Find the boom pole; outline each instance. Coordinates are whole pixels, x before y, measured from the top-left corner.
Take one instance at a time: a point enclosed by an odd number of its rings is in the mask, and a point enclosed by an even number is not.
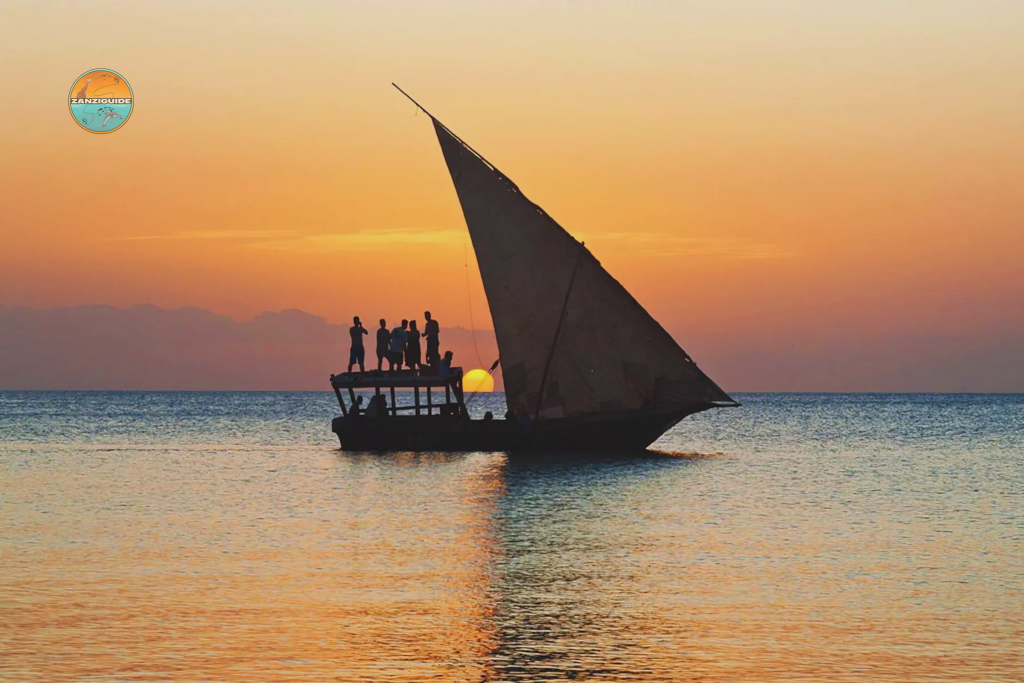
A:
[[[432,120],[437,121],[435,117],[399,86],[396,83],[392,82],[393,87],[394,87],[402,94],[407,98],[416,106],[431,118]]]

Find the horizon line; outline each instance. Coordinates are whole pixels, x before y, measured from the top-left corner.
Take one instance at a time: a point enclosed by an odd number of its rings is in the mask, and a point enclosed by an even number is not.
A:
[[[101,303],[88,303],[58,306],[35,306],[0,302],[0,308],[19,309],[37,311],[52,311],[71,310],[85,308],[106,308],[121,311],[128,311],[138,308],[152,308],[169,312],[187,310],[199,310],[220,317],[228,318],[237,324],[246,324],[265,314],[279,314],[291,312],[296,312],[323,320],[327,325],[342,326],[349,324],[348,322],[332,322],[325,316],[302,309],[293,307],[274,310],[266,309],[253,315],[248,320],[242,320],[226,313],[221,313],[211,309],[189,304],[175,307],[167,307],[147,302],[141,302],[123,306]],[[486,327],[465,327],[461,325],[455,325],[440,328],[450,330],[459,329],[468,331],[487,332],[494,332],[494,328]],[[367,316],[367,320],[375,319]],[[365,316],[360,315],[361,320]]]
[[[1024,391],[989,392],[955,391],[951,392],[903,391],[779,391],[729,390],[732,394],[755,395],[829,396],[1002,396],[1024,396]],[[326,390],[255,389],[251,390],[241,389],[35,389],[0,389],[0,393],[210,393],[283,393],[334,394],[330,389]],[[482,393],[504,394],[504,391],[495,390],[490,392],[477,392]]]

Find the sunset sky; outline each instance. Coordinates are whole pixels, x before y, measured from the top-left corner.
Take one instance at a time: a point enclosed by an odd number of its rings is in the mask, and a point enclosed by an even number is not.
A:
[[[86,304],[197,306],[244,320],[263,311],[298,308],[340,323],[358,313],[365,319],[412,317],[429,307],[445,326],[469,326],[466,254],[475,326],[491,326],[459,204],[429,120],[389,85],[394,80],[495,164],[597,256],[699,362],[716,364],[730,354],[830,348],[838,360],[891,338],[965,336],[1024,340],[1024,3],[1004,1],[546,2],[175,2],[46,4],[16,0],[0,5],[0,57],[4,67],[5,122],[0,141],[0,304],[40,307]],[[66,97],[77,76],[92,68],[114,68],[130,82],[134,95],[132,118],[113,135],[89,135],[68,114]]]
[[[131,98],[131,92],[128,84],[118,76],[108,71],[93,72],[85,74],[77,80],[70,90],[74,98],[85,86],[87,98]]]

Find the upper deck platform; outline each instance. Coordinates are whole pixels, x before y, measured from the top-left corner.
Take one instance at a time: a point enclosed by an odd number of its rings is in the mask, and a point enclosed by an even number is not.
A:
[[[345,373],[331,375],[330,380],[333,387],[337,389],[349,389],[428,388],[432,387],[443,388],[447,386],[460,385],[463,372],[461,367],[452,367],[446,376],[431,374],[429,369],[423,370],[373,371]]]

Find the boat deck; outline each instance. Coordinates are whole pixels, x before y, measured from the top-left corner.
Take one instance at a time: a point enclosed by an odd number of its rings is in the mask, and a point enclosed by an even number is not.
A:
[[[356,391],[374,390],[374,400],[379,407],[385,394],[391,394],[385,410],[379,410],[373,415],[364,415],[370,419],[387,416],[397,417],[400,412],[409,412],[413,416],[467,416],[462,385],[463,372],[461,367],[452,367],[446,375],[434,374],[427,370],[410,370],[350,372],[331,375],[330,380],[345,418],[353,411],[353,407],[358,405]],[[396,391],[410,389],[413,395],[413,405],[397,406]],[[343,392],[347,392],[349,401],[347,406]],[[443,402],[439,401],[443,389]]]

